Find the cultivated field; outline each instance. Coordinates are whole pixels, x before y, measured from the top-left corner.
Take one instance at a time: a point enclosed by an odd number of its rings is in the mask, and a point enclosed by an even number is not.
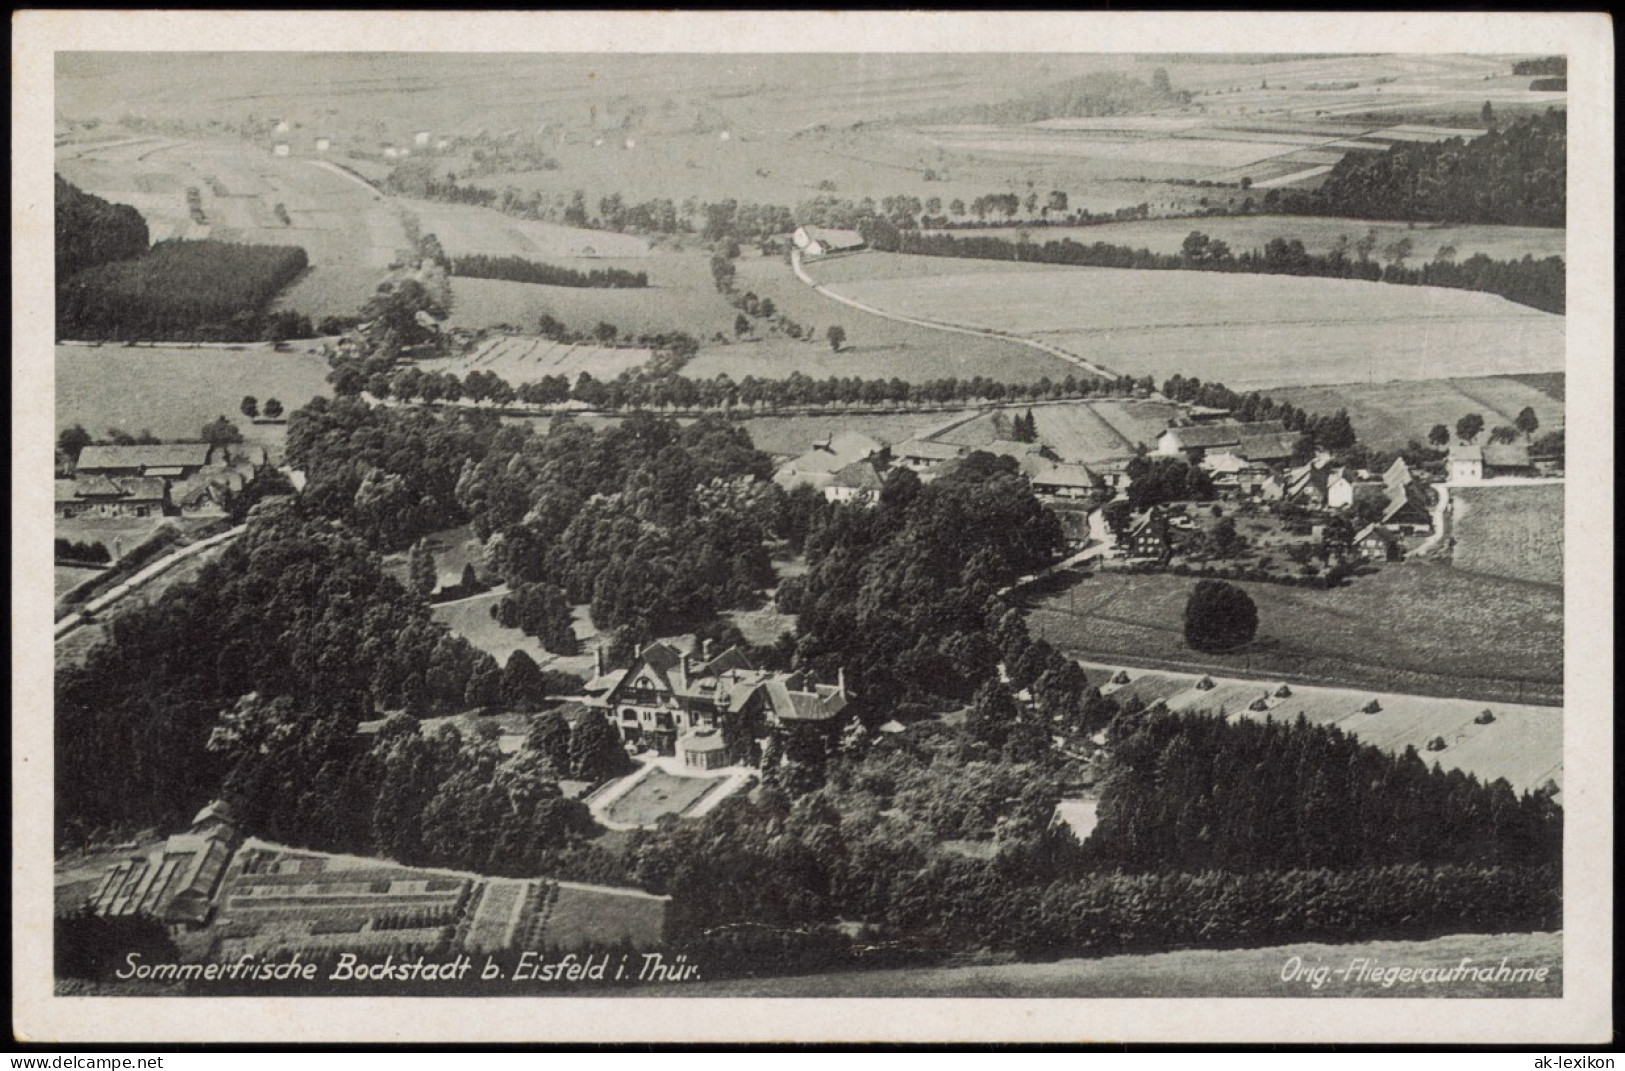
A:
[[[1001,331],[1046,341],[1118,373],[1163,377],[1177,373],[1218,380],[1235,389],[1561,370],[1564,360],[1564,318],[1534,310],[1490,294],[1344,280],[1256,275],[1085,268],[1043,268],[1009,271],[1001,263],[981,262],[988,270],[965,272],[965,260],[890,258],[955,264],[940,275],[926,265],[905,265],[913,277],[874,278],[831,286],[834,292],[884,310],[948,324]],[[882,257],[850,258],[849,270],[863,270],[858,263]]]
[[[1140,442],[1151,448],[1177,410],[1167,403],[1125,400],[1119,401],[1046,403],[1027,407],[1018,405],[1001,409],[997,413],[1006,423],[1030,408],[1034,416],[1040,442],[1051,447],[1063,460],[1088,462],[1129,455]],[[1001,436],[993,413],[987,413],[932,437],[938,441],[980,447],[1002,437],[1008,439],[1008,430]]]
[[[1564,428],[1563,373],[1548,376],[1494,376],[1454,379],[1431,379],[1317,387],[1287,387],[1269,390],[1270,397],[1313,412],[1330,413],[1345,408],[1362,443],[1374,449],[1399,449],[1412,439],[1426,443],[1429,430],[1439,423],[1452,428],[1461,417],[1474,412],[1482,414],[1488,427],[1511,425],[1522,408],[1533,408],[1541,425],[1537,434]]]
[[[635,786],[606,807],[605,816],[613,822],[639,826],[650,825],[662,815],[683,813],[724,782],[724,777],[674,776],[656,768],[644,774]]]
[[[1564,483],[1456,486],[1449,490],[1451,507],[1450,532],[1454,542],[1450,561],[1458,569],[1558,586],[1563,582],[1564,540]]]
[[[1128,669],[1130,684],[1103,686],[1103,693],[1121,702],[1131,696],[1146,705],[1162,700],[1171,710],[1226,714],[1231,718],[1295,720],[1301,715],[1314,725],[1334,725],[1367,744],[1398,754],[1413,746],[1427,763],[1470,772],[1486,783],[1503,777],[1519,792],[1540,788],[1549,781],[1563,786],[1563,709],[1554,707],[1331,688],[1292,684],[1289,697],[1276,697],[1279,681],[1219,679],[1211,690],[1196,689],[1199,675]],[[1096,682],[1113,679],[1120,667],[1086,662],[1083,667]],[[1441,737],[1447,746],[1441,751],[1426,751],[1428,742]],[[1488,708],[1495,720],[1483,725],[1474,721]],[[1374,699],[1381,708],[1372,714],[1363,709]],[[1251,709],[1262,698],[1267,710]]]
[[[1385,566],[1338,589],[1325,590],[1241,582],[1259,607],[1259,637],[1244,652],[1208,656],[1184,645],[1181,622],[1185,604],[1196,579],[1167,575],[1098,574],[1037,602],[1030,625],[1059,648],[1084,658],[1125,662],[1175,670],[1251,675],[1278,674],[1289,681],[1310,680],[1336,685],[1501,701],[1559,701],[1563,682],[1562,592],[1559,588],[1467,573],[1445,566],[1415,562]]]
[[[1144,955],[958,967],[927,967],[704,982],[672,988],[650,987],[639,995],[699,997],[872,997],[1051,998],[1226,997],[1283,998],[1326,997],[1558,997],[1563,990],[1562,933],[1457,935],[1426,941],[1389,941],[1352,944],[1302,944],[1238,950],[1190,950]],[[1469,956],[1477,965],[1498,965],[1504,956],[1510,966],[1550,969],[1545,981],[1518,984],[1469,981],[1456,984],[1397,983],[1388,988],[1368,976],[1363,982],[1357,965],[1345,979],[1338,974],[1361,957],[1378,969],[1393,966],[1454,968]],[[1283,982],[1283,967],[1295,956],[1310,970],[1322,965],[1330,968],[1328,980],[1319,990],[1305,981]]]
[[[862,433],[884,444],[900,442],[952,419],[957,414],[941,412],[865,414],[843,414],[827,416],[760,416],[741,421],[756,448],[771,454],[783,456],[798,456],[826,437],[848,431]]]
[[[405,232],[393,207],[363,182],[310,160],[273,157],[267,149],[239,141],[191,141],[172,139],[133,139],[101,144],[69,144],[57,147],[57,171],[87,192],[135,207],[148,222],[151,238],[210,238],[238,242],[303,246],[309,254],[311,269],[281,296],[277,304],[313,317],[355,314],[406,251]],[[186,189],[197,188],[207,223],[199,224],[190,217]],[[275,212],[279,204],[289,218],[285,224]]]
[[[426,371],[455,374],[460,378],[474,371],[493,372],[512,385],[538,380],[546,376],[565,375],[573,383],[580,373],[587,372],[597,379],[606,380],[644,364],[652,355],[652,350],[633,347],[615,347],[555,342],[541,337],[525,335],[499,335],[485,339],[465,356],[418,361],[418,366]]]
[[[1233,252],[1261,251],[1272,238],[1299,239],[1310,253],[1325,254],[1345,242],[1350,246],[1374,231],[1378,239],[1372,257],[1382,260],[1382,250],[1397,240],[1408,239],[1413,247],[1406,263],[1412,266],[1433,260],[1441,247],[1454,247],[1458,261],[1479,253],[1498,260],[1517,260],[1528,254],[1538,259],[1565,255],[1565,229],[1482,225],[1417,224],[1337,218],[1282,216],[1245,216],[1160,219],[1067,227],[994,228],[948,231],[956,237],[985,236],[1017,241],[1023,236],[1037,244],[1068,239],[1084,244],[1103,243],[1176,255],[1192,230],[1225,242]]]
[[[621,338],[680,331],[707,338],[717,331],[732,332],[735,313],[715,291],[708,275],[702,280],[696,277],[688,258],[670,255],[680,265],[674,282],[637,289],[576,288],[497,280],[456,277],[452,278],[453,304],[449,325],[473,328],[507,326],[523,331],[535,330],[539,318],[548,314],[576,332],[589,333],[602,321],[615,325]],[[653,256],[646,261],[618,262],[637,266],[628,270],[646,271],[649,264],[660,262]]]
[[[627,234],[570,227],[552,223],[514,218],[489,208],[401,198],[397,203],[418,219],[422,233],[436,235],[445,251],[454,258],[467,255],[512,256],[549,262],[582,258],[594,260],[593,266],[622,266],[616,263],[598,264],[600,258],[642,258],[650,252],[646,240]],[[568,265],[585,271],[589,265]]]
[[[268,345],[195,348],[178,346],[60,345],[56,347],[56,417],[59,430],[77,422],[97,437],[113,426],[135,434],[146,428],[164,440],[196,439],[203,425],[223,414],[236,423],[247,440],[264,444],[276,459],[285,435],[285,425],[253,424],[238,411],[243,396],[253,394],[261,403],[275,396],[290,411],[307,403],[314,396],[330,394],[326,361],[301,342],[288,352],[277,352]]]

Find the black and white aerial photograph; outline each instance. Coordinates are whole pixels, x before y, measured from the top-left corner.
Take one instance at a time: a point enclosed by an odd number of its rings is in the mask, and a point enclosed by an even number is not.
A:
[[[241,37],[187,50],[56,50],[48,93],[54,263],[53,384],[33,432],[54,447],[52,636],[39,816],[50,815],[49,997],[324,998],[335,1020],[351,997],[694,998],[1302,999],[1306,1017],[1340,997],[1558,1003],[1566,995],[1564,829],[1599,798],[1564,791],[1577,718],[1612,720],[1565,695],[1566,416],[1581,324],[1571,319],[1570,114],[1594,101],[1535,33],[1529,51],[1338,51],[1325,39],[1263,52],[1102,49],[1011,51],[551,50],[544,35],[476,51],[262,50]],[[1576,454],[1612,450],[1593,423]]]

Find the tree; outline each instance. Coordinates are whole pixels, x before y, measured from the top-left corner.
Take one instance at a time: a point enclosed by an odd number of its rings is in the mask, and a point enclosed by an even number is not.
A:
[[[1015,701],[1005,686],[997,680],[989,680],[979,688],[967,713],[965,726],[975,739],[994,748],[1002,748],[1016,720],[1018,712]]]
[[[1232,650],[1251,641],[1256,634],[1259,621],[1256,604],[1244,590],[1227,582],[1215,580],[1202,580],[1197,583],[1187,603],[1184,619],[1184,634],[1187,645],[1196,650],[1219,652]]]
[[[1495,123],[1495,116],[1492,104],[1489,100],[1485,100],[1482,106],[1480,114],[1480,120],[1486,127],[1493,128]]]
[[[204,425],[199,438],[213,446],[243,442],[240,430],[222,414],[216,421]]]
[[[252,420],[258,416],[259,412],[259,407],[257,399],[252,395],[245,395],[240,404],[240,410],[244,416]]]
[[[546,699],[546,684],[540,669],[530,655],[523,650],[517,648],[510,656],[504,668],[501,685],[501,697],[504,704],[515,710],[523,711],[536,709]]]
[[[409,566],[408,571],[411,588],[426,599],[433,595],[439,585],[437,568],[434,556],[426,541],[421,539],[412,546],[409,556]]]
[[[618,775],[628,768],[630,763],[615,730],[604,717],[589,714],[579,720],[571,732],[569,747],[570,770],[575,778],[591,782],[598,782]]]
[[[1489,442],[1493,444],[1509,444],[1515,441],[1518,433],[1516,428],[1509,425],[1499,425],[1492,429],[1489,436]]]
[[[1229,517],[1224,517],[1214,526],[1211,536],[1213,553],[1216,557],[1225,558],[1233,557],[1245,544],[1245,539],[1238,533],[1234,519]]]
[[[1456,434],[1463,442],[1470,443],[1483,431],[1485,424],[1483,416],[1477,413],[1471,413],[1462,417],[1456,424]]]
[[[273,397],[266,400],[263,407],[263,412],[265,417],[272,420],[280,419],[284,411],[284,406],[279,400]]]
[[[571,772],[571,727],[560,711],[554,710],[539,715],[532,719],[532,726],[526,738],[526,748],[539,754],[546,759],[558,775],[563,776]],[[597,716],[589,713],[589,717]]]
[[[1445,448],[1450,443],[1450,431],[1447,425],[1441,423],[1433,426],[1428,434],[1428,442],[1438,448]]]
[[[751,322],[742,312],[735,317],[734,328],[736,335],[742,337],[750,333],[751,327]]]
[[[84,447],[91,444],[92,438],[83,426],[79,424],[75,424],[60,432],[57,442],[58,448],[72,460],[76,462]]]
[[[1517,414],[1514,424],[1518,431],[1522,432],[1527,439],[1531,438],[1536,430],[1540,427],[1540,423],[1532,407],[1525,407]]]
[[[847,337],[843,327],[839,325],[832,325],[827,330],[827,338],[832,351],[839,352],[844,344]]]

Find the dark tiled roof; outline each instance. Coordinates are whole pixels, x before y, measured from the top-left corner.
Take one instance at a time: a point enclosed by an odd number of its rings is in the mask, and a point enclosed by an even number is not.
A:
[[[80,455],[76,468],[79,472],[177,466],[200,467],[208,464],[211,448],[208,443],[197,442],[122,446],[94,445],[86,446]]]

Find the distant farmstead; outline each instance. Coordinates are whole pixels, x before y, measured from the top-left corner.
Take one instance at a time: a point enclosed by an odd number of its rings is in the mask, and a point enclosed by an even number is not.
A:
[[[859,231],[832,229],[806,225],[796,227],[792,235],[793,244],[805,255],[811,257],[859,251],[866,248],[866,243]]]

